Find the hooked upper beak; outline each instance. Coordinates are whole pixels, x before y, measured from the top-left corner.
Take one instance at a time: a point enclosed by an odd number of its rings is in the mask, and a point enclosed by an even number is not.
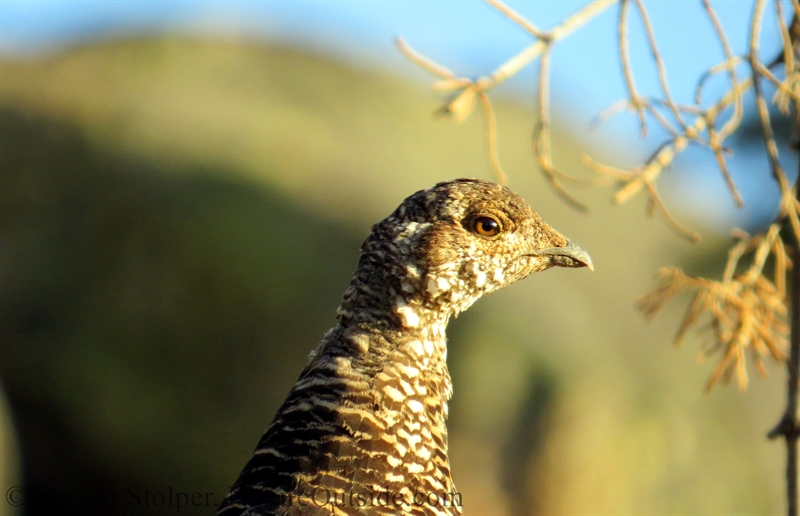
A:
[[[553,247],[544,249],[531,253],[527,253],[528,256],[551,256],[557,258],[562,257],[567,259],[554,259],[555,265],[566,267],[587,267],[590,271],[594,270],[592,259],[588,253],[579,245],[571,240],[567,239],[567,245],[562,247]]]

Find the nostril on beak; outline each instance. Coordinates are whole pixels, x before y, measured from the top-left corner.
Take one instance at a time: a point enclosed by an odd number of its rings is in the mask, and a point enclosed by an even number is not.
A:
[[[587,267],[590,271],[594,270],[593,262],[588,252],[575,242],[571,240],[567,239],[567,245],[560,247],[553,247],[540,250],[529,254],[531,256],[548,256],[569,258],[569,261],[556,263],[557,265],[565,267]]]

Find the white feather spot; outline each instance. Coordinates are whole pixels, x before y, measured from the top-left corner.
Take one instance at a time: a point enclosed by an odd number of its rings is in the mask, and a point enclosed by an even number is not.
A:
[[[423,350],[422,343],[418,340],[413,340],[408,343],[408,345],[414,352],[417,356],[422,356],[423,354]]]
[[[414,463],[408,463],[404,465],[406,466],[405,467],[408,472],[413,474],[417,473],[421,473],[424,471],[424,467],[422,465]]]
[[[405,302],[407,301],[400,296],[395,297],[395,303],[396,307],[395,310],[400,318],[400,322],[407,328],[415,328],[419,326],[419,315]]]
[[[401,320],[401,323],[406,327],[410,328],[414,328],[419,327],[420,319],[416,312],[412,308],[408,306],[403,301],[403,307],[398,303],[396,311]]]
[[[495,282],[502,283],[504,282],[504,274],[502,270],[503,269],[498,268],[496,269],[495,269],[493,277]]]
[[[486,282],[486,274],[482,271],[478,271],[476,274],[475,285],[479,288],[484,286]]]
[[[426,447],[422,447],[417,450],[417,455],[421,458],[426,461],[430,459],[431,455],[431,452]]]
[[[399,382],[401,387],[406,394],[407,395],[413,395],[415,391],[414,390],[409,383],[401,379]]]
[[[385,476],[386,481],[391,482],[402,482],[406,479],[403,475],[396,475],[393,473],[387,473]]]
[[[421,413],[424,408],[423,404],[416,400],[408,400],[407,404],[410,410],[415,413]]]
[[[382,390],[389,397],[396,402],[402,402],[406,397],[397,389],[390,385],[385,385]]]
[[[417,368],[412,366],[408,366],[403,364],[397,364],[397,368],[401,374],[410,379],[418,376],[421,371]]]

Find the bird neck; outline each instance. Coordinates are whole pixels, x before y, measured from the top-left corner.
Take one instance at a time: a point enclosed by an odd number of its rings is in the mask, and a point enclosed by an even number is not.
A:
[[[455,492],[449,466],[447,429],[448,401],[452,395],[452,384],[446,363],[447,351],[443,325],[429,325],[414,331],[406,329],[377,331],[362,324],[340,324],[328,333],[294,390],[304,389],[306,385],[331,385],[341,392],[339,399],[330,399],[338,422],[328,430],[332,436],[344,429],[354,440],[353,448],[347,444],[348,455],[333,459],[336,467],[349,472],[349,463],[356,459],[363,470],[353,476],[348,473],[348,480],[365,482],[359,489],[374,490],[376,485],[381,489],[399,493],[408,500],[431,493],[452,496]],[[459,514],[459,507],[450,507],[446,513]],[[305,399],[310,406],[320,402],[313,399]]]
[[[405,266],[402,275],[388,267],[363,271],[359,269],[345,292],[341,304],[336,313],[339,324],[344,327],[355,326],[380,332],[397,332],[405,334],[415,334],[422,339],[443,339],[446,326],[454,310],[450,305],[431,301],[430,296],[423,286],[426,278],[415,277],[417,272],[413,266]]]

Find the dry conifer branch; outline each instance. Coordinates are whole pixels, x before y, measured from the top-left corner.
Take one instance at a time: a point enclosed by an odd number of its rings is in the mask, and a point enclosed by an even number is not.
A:
[[[660,85],[665,98],[665,102],[674,116],[681,126],[685,127],[686,125],[680,113],[671,96],[666,75],[666,71],[657,46],[654,33],[646,10],[641,0],[634,0],[640,13],[647,37],[649,46],[656,65]]]
[[[791,263],[779,237],[780,224],[775,223],[766,233],[754,236],[739,235],[739,241],[731,249],[722,282],[688,276],[677,268],[666,268],[659,271],[660,283],[652,292],[640,297],[636,304],[651,319],[678,293],[687,290],[696,292],[676,335],[674,343],[679,344],[689,329],[695,326],[705,314],[711,317],[711,342],[701,354],[701,360],[715,353],[722,353],[722,357],[708,380],[707,390],[721,380],[727,383],[735,373],[739,389],[744,390],[748,383],[745,355],[748,351],[760,376],[767,375],[762,362],[767,355],[779,363],[786,359],[788,325],[786,320],[785,291],[784,287],[787,266]],[[745,254],[752,254],[753,260],[749,268],[741,274],[735,274],[739,262]],[[771,280],[764,275],[764,268],[769,255],[774,255],[776,265]]]
[[[756,95],[757,110],[762,127],[762,133],[772,173],[784,196],[789,189],[788,182],[779,160],[778,150],[772,129],[768,108],[761,87],[758,67],[760,63],[758,55],[761,28],[763,22],[762,18],[766,0],[757,0],[754,9],[751,26],[750,51],[748,58],[751,65],[753,85]]]
[[[507,178],[501,167],[499,160],[499,155],[497,149],[497,127],[493,109],[488,95],[484,92],[480,92],[478,96],[483,106],[487,121],[487,127],[490,159],[493,170],[497,178],[499,183],[504,184],[507,182]]]
[[[794,68],[795,58],[791,36],[784,20],[783,9],[782,5],[780,1],[775,1],[776,16],[780,34],[782,39],[783,49],[783,61],[785,64],[787,70],[793,70]],[[788,109],[786,110],[782,110],[782,113],[787,114],[788,113]]]
[[[738,79],[736,73],[736,65],[742,61],[733,55],[726,35],[719,21],[713,8],[708,0],[703,0],[703,5],[711,21],[721,45],[726,59],[724,68],[728,71],[733,92],[739,92]],[[741,95],[737,95],[734,99],[734,112],[730,119],[723,125],[718,134],[721,142],[728,136],[734,132],[741,122],[743,109]],[[698,106],[701,102],[700,97],[700,87],[698,87],[695,101]],[[741,200],[738,196],[738,192],[735,195],[738,207],[742,206]],[[735,187],[731,188],[732,181],[729,187],[733,194]],[[726,183],[730,177],[726,175]]]
[[[541,170],[557,193],[574,207],[582,211],[586,211],[587,207],[565,191],[559,180],[575,180],[556,169],[552,163],[549,115],[549,67],[550,51],[548,50],[541,55],[540,62],[539,85],[539,120],[534,129],[533,142],[534,153]]]
[[[786,83],[779,80],[764,64],[759,61],[753,63],[759,73],[769,80],[778,90],[775,95],[782,94],[786,97],[786,103],[779,103],[776,98],[775,104],[778,104],[782,114],[787,115],[788,113],[788,101],[792,100],[796,101],[800,100],[800,93],[793,91],[786,84]]]
[[[760,131],[772,177],[780,188],[780,210],[777,220],[765,231],[753,236],[734,231],[736,242],[730,247],[727,264],[720,280],[689,276],[674,267],[661,269],[657,288],[639,298],[637,306],[652,318],[679,292],[689,291],[695,293],[675,336],[676,344],[703,320],[708,320],[709,335],[700,359],[715,355],[720,357],[706,385],[708,390],[719,382],[727,383],[735,376],[740,391],[748,386],[747,356],[760,376],[767,376],[763,361],[788,362],[789,382],[786,413],[769,436],[787,438],[787,497],[790,516],[797,516],[797,439],[800,434],[797,423],[798,379],[800,364],[800,269],[800,239],[800,200],[797,196],[800,180],[792,187],[783,169],[762,80],[766,79],[777,89],[772,100],[784,117],[792,112],[800,125],[800,0],[790,0],[795,17],[787,28],[782,1],[774,0],[776,27],[782,42],[781,53],[767,65],[759,57],[760,34],[764,27],[765,0],[756,0],[750,20],[748,55],[734,56],[727,36],[709,0],[700,0],[724,54],[724,61],[713,66],[699,78],[692,106],[676,103],[670,91],[666,70],[643,0],[595,0],[551,30],[545,31],[499,0],[486,0],[494,8],[523,29],[536,40],[484,78],[474,80],[461,77],[409,48],[401,39],[397,44],[410,59],[441,79],[434,83],[434,89],[453,93],[439,112],[451,114],[457,122],[466,118],[479,98],[487,115],[489,153],[496,175],[503,177],[497,156],[497,132],[488,92],[539,57],[538,118],[533,135],[533,150],[540,169],[556,192],[574,206],[583,207],[564,188],[565,183],[578,181],[560,172],[552,161],[550,134],[549,69],[552,46],[614,3],[619,4],[617,27],[619,55],[627,96],[600,113],[596,119],[599,123],[626,109],[635,112],[642,135],[646,136],[651,121],[670,135],[641,165],[627,170],[599,163],[584,153],[581,160],[605,183],[617,183],[613,199],[619,205],[639,194],[646,195],[648,215],[658,212],[673,231],[695,242],[700,236],[682,225],[670,212],[658,192],[658,180],[690,143],[710,149],[735,203],[741,208],[744,202],[728,168],[726,140],[740,128],[744,115],[744,94],[753,88]],[[632,2],[639,13],[660,85],[658,98],[639,94],[630,58],[629,17]],[[712,102],[703,102],[703,91],[709,78],[725,72],[730,88]],[[738,76],[739,67],[746,67],[746,75]],[[780,64],[784,64],[784,77],[780,78]],[[781,233],[782,225],[791,228]],[[789,316],[787,303],[793,306]],[[731,116],[722,119],[727,110]]]
[[[733,55],[728,39],[709,0],[701,0],[724,53],[725,61],[710,68],[698,83],[694,106],[675,103],[669,88],[666,67],[661,57],[647,11],[641,0],[619,0],[618,34],[620,58],[628,96],[599,115],[600,122],[628,107],[637,113],[643,134],[647,132],[648,115],[671,136],[641,166],[628,171],[603,165],[584,155],[582,160],[603,179],[620,182],[613,200],[620,205],[641,192],[647,196],[647,213],[659,212],[669,226],[679,234],[693,241],[699,240],[699,235],[683,226],[670,212],[660,196],[657,185],[659,177],[692,142],[705,146],[713,152],[719,169],[736,204],[742,206],[742,198],[728,168],[724,141],[739,128],[743,117],[743,94],[752,87],[755,91],[757,111],[773,176],[780,186],[782,215],[788,217],[795,232],[800,236],[800,209],[781,165],[766,100],[760,83],[762,76],[774,84],[785,102],[797,103],[800,98],[800,74],[797,70],[792,31],[783,22],[780,2],[776,0],[779,27],[784,43],[781,61],[786,65],[786,76],[782,81],[757,57],[765,0],[757,0],[751,19],[749,53],[744,59]],[[709,385],[736,374],[740,388],[746,387],[745,349],[750,351],[757,369],[762,372],[761,357],[768,353],[776,359],[782,357],[781,344],[785,342],[781,310],[784,306],[786,269],[791,263],[773,226],[771,233],[741,238],[732,251],[723,282],[718,282],[672,273],[668,298],[679,290],[690,288],[698,291],[679,333],[680,338],[703,312],[711,315],[717,341],[708,351],[725,350]],[[512,76],[536,58],[541,58],[538,90],[539,118],[534,130],[533,147],[537,163],[553,188],[572,205],[583,206],[564,190],[564,183],[576,180],[558,171],[552,161],[550,136],[549,69],[550,50],[555,43],[591,19],[613,2],[593,1],[550,31],[544,31],[499,0],[487,0],[493,7],[537,39],[489,75],[475,80],[457,77],[453,72],[416,52],[400,41],[401,50],[413,61],[442,79],[434,83],[437,90],[454,92],[439,112],[451,114],[458,121],[468,117],[478,97],[487,115],[490,157],[495,174],[502,177],[497,154],[496,127],[487,91]],[[638,93],[629,56],[628,16],[631,2],[636,4],[656,68],[663,98],[644,97]],[[725,72],[729,76],[730,89],[712,104],[702,104],[702,91],[708,77]],[[744,275],[733,275],[741,255],[754,252],[754,268]],[[771,253],[775,256],[776,270],[771,281],[763,273],[763,260]],[[739,79],[735,71],[742,64],[749,65],[750,77]],[[733,114],[723,123],[716,120],[730,106]],[[800,0],[792,0],[793,9],[798,10]]]
[[[564,38],[617,1],[597,0],[590,3],[549,32],[544,32],[499,0],[486,0],[489,4],[535,37],[536,41],[500,66],[488,76],[475,79],[461,78],[446,68],[411,48],[401,37],[396,40],[400,51],[413,62],[442,80],[434,82],[434,88],[440,91],[450,91],[455,92],[436,113],[452,115],[456,123],[465,120],[473,110],[476,98],[480,100],[487,118],[487,136],[491,164],[499,182],[504,183],[506,178],[499,164],[497,149],[497,135],[495,118],[488,95],[488,91],[517,73],[535,59],[549,51],[552,44]],[[545,97],[540,96],[540,122],[534,138],[534,151],[542,171],[557,193],[579,210],[586,207],[564,190],[560,180],[576,180],[560,172],[553,166],[550,148],[549,123],[549,106],[546,90]],[[540,81],[540,94],[542,84],[547,88],[549,73],[544,65],[544,81]]]
[[[789,323],[791,327],[789,357],[787,361],[787,401],[785,411],[777,425],[768,434],[768,438],[773,439],[783,437],[786,443],[787,454],[786,473],[786,490],[789,516],[798,516],[798,438],[800,438],[800,427],[797,416],[798,402],[798,387],[800,380],[800,271],[796,268],[791,275],[790,297],[791,301],[791,319]],[[800,238],[795,234],[790,248],[793,262],[800,267]],[[776,262],[776,269],[780,266],[785,266]],[[778,238],[777,243],[784,244]],[[778,285],[779,290],[785,285]],[[795,202],[800,198],[795,197]]]
[[[621,0],[618,22],[618,36],[619,50],[622,67],[629,98],[628,101],[628,106],[636,112],[639,120],[641,133],[643,137],[647,137],[647,126],[644,108],[647,102],[640,97],[636,89],[635,83],[629,57],[627,27],[627,18],[629,6],[629,0]]]
[[[547,39],[548,35],[531,22],[511,8],[502,2],[495,0],[486,0],[488,4],[497,9],[511,20],[520,25],[525,30],[538,39],[543,40]]]
[[[714,153],[718,165],[726,183],[736,204],[739,208],[743,207],[743,201],[737,187],[731,176],[723,153],[724,149],[721,144],[722,139],[720,137],[719,133],[716,132],[711,124],[708,129],[711,149]]]
[[[396,44],[399,50],[408,58],[413,62],[429,72],[444,79],[452,79],[456,78],[456,75],[448,69],[417,52],[408,45],[402,37],[398,37],[396,40]],[[472,83],[468,79],[467,83]]]
[[[654,105],[655,104],[661,104],[668,107],[668,103],[663,101],[650,99],[645,99],[646,103],[644,107],[648,113],[650,113],[653,118],[657,120],[662,127],[674,137],[678,137],[679,133],[677,129],[673,127],[671,123],[666,119]]]

